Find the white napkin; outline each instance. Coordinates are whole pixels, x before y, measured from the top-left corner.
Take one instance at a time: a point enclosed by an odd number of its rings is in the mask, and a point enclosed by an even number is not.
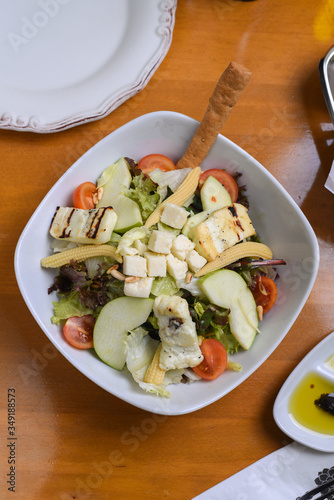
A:
[[[298,443],[294,442],[274,452],[196,497],[192,500],[294,500],[317,486],[315,480],[324,469],[332,469],[322,475],[318,484],[322,484],[327,479],[334,478],[334,453],[326,453],[310,449]]]
[[[333,193],[334,193],[334,163],[333,161],[332,166],[330,172],[326,181],[325,186],[327,189]]]

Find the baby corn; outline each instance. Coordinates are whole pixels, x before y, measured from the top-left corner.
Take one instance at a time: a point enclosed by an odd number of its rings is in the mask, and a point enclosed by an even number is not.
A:
[[[161,342],[159,346],[155,353],[150,365],[149,366],[146,371],[144,379],[144,382],[156,385],[160,385],[163,381],[165,376],[165,370],[161,369],[159,365],[160,354],[162,346]]]
[[[244,242],[227,249],[218,256],[217,258],[203,266],[195,275],[195,277],[199,277],[204,275],[208,273],[225,267],[237,261],[242,258],[250,257],[254,257],[266,259],[271,259],[273,255],[271,249],[267,246],[261,243],[253,242]]]
[[[168,203],[171,203],[176,205],[181,206],[193,195],[196,190],[198,183],[199,178],[201,174],[201,167],[196,167],[190,172],[182,183],[176,191],[170,196],[161,203],[148,218],[145,223],[145,226],[148,228],[155,224],[159,221],[165,205]]]
[[[102,244],[104,245],[85,245],[67,250],[46,257],[41,260],[41,266],[47,268],[58,268],[64,265],[68,264],[73,260],[79,261],[83,261],[91,257],[97,257],[102,256],[111,257],[118,262],[122,262],[122,258],[116,253],[116,248],[110,245]]]

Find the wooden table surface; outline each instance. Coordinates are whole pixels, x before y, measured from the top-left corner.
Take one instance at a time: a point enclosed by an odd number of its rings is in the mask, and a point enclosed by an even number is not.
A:
[[[268,454],[288,444],[290,440],[277,428],[272,415],[273,403],[284,380],[304,356],[334,329],[334,219],[333,214],[334,196],[323,187],[333,160],[333,127],[324,101],[318,74],[318,63],[334,42],[334,8],[332,0],[179,0],[172,44],[166,57],[144,89],[105,118],[54,134],[38,134],[0,130],[2,197],[0,227],[1,263],[0,301],[1,323],[1,461],[1,498],[34,499],[159,499],[188,500]],[[245,149],[268,169],[292,196],[312,225],[319,241],[321,257],[319,271],[314,287],[303,310],[283,341],[265,363],[239,387],[217,402],[196,412],[177,417],[153,416],[114,397],[88,380],[54,349],[31,315],[18,289],[13,266],[14,251],[21,232],[37,206],[58,178],[87,150],[105,136],[130,120],[146,113],[159,110],[173,110],[201,120],[216,81],[231,60],[242,63],[253,72],[252,80],[224,127],[223,134]],[[16,396],[16,467],[15,494],[8,490],[7,390],[14,387]]]

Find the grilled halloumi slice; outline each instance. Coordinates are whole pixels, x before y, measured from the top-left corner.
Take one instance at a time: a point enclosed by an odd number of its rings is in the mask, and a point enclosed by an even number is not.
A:
[[[100,244],[107,243],[110,239],[118,217],[112,207],[85,210],[71,207],[57,207],[50,228],[50,233],[54,238],[84,244]]]
[[[207,219],[196,226],[192,231],[192,238],[196,245],[195,250],[209,261],[213,261],[220,253],[246,238],[255,234],[255,230],[249,217],[247,212],[247,208],[240,204],[234,203],[233,205],[217,210],[210,215]]]
[[[154,313],[157,318],[159,327],[159,334],[162,344],[159,361],[160,368],[165,370],[178,369],[196,366],[204,359],[199,346],[195,323],[193,322],[189,312],[188,304],[186,300],[178,296],[161,295],[155,299],[153,309]]]

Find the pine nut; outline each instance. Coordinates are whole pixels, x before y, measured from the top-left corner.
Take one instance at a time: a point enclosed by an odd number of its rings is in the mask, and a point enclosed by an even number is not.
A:
[[[134,283],[140,281],[141,278],[139,277],[134,276],[130,276],[125,278],[125,282],[130,283]]]
[[[110,273],[114,270],[117,270],[119,266],[117,265],[119,264],[116,264],[112,266],[105,272],[108,274],[112,274]]]
[[[118,270],[115,269],[110,272],[110,273],[114,278],[120,281],[124,281],[125,279],[125,275],[118,271]]]

